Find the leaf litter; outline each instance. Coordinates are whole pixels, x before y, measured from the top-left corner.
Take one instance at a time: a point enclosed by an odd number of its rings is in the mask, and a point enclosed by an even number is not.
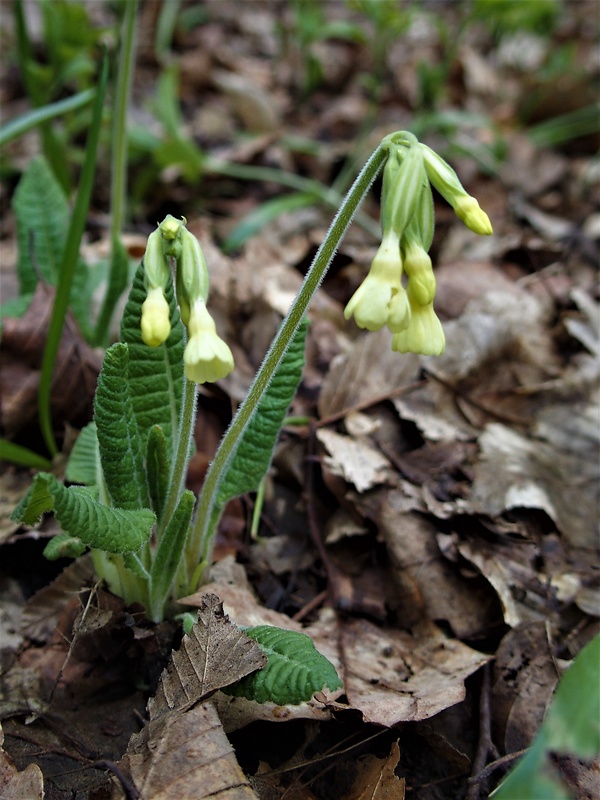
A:
[[[598,571],[598,357],[597,248],[587,154],[535,148],[524,134],[505,129],[532,87],[501,66],[469,45],[459,52],[449,90],[480,109],[496,103],[508,156],[498,178],[484,178],[469,160],[455,164],[494,219],[495,237],[475,243],[441,207],[436,235],[438,304],[446,332],[447,351],[437,360],[392,354],[385,333],[362,335],[343,321],[342,308],[363,275],[376,248],[369,234],[356,225],[342,245],[311,314],[306,375],[291,412],[312,416],[315,428],[286,428],[270,472],[257,542],[244,533],[253,498],[228,510],[218,552],[231,554],[213,568],[213,580],[187,607],[201,606],[203,621],[169,660],[174,631],[148,627],[140,610],[113,603],[78,561],[26,604],[17,638],[12,614],[2,619],[3,793],[30,796],[106,796],[109,774],[115,795],[133,785],[145,796],[326,798],[330,800],[400,797],[436,798],[465,796],[478,749],[487,748],[486,724],[493,744],[488,759],[526,747],[539,725],[561,672],[578,650],[600,630]],[[301,102],[303,62],[293,50],[275,60],[275,16],[262,6],[212,3],[210,24],[181,35],[181,100],[200,109],[189,121],[193,135],[220,158],[243,164],[274,165],[330,183],[366,112],[360,65],[368,55],[357,43],[313,50],[322,60],[321,86],[310,102]],[[235,183],[220,197],[216,175],[206,175],[207,215],[189,222],[208,256],[218,325],[234,349],[237,369],[218,389],[201,395],[208,434],[198,438],[198,463],[209,462],[227,416],[215,406],[239,403],[329,221],[329,210],[290,211],[254,237],[232,258],[218,248],[239,217],[279,191]],[[272,624],[308,633],[344,679],[344,693],[318,695],[300,707],[260,706],[219,692],[244,670],[211,644],[216,630],[227,653],[245,653],[244,637],[220,614],[219,601],[236,625]],[[371,132],[374,142],[418,107],[417,63],[425,50],[436,53],[436,33],[424,16],[385,56],[387,103]],[[3,433],[19,430],[32,418],[37,364],[18,376],[20,349],[40,339],[39,326],[17,331],[9,381],[3,375]],[[98,363],[70,327],[64,358],[77,361],[75,385],[89,384]],[[321,142],[318,156],[284,147],[278,137],[281,126]],[[91,401],[91,390],[73,400],[57,391],[56,418]],[[188,197],[175,171],[166,172],[161,193]],[[22,534],[6,529],[3,550],[23,547]],[[150,94],[157,68],[144,64],[139,78]],[[35,323],[47,316],[49,302],[39,295]],[[278,10],[283,30],[294,28],[289,11]],[[141,674],[151,698],[136,689]],[[363,209],[373,217],[377,205],[369,200]],[[219,102],[197,102],[206,92]],[[236,137],[240,127],[254,136]]]

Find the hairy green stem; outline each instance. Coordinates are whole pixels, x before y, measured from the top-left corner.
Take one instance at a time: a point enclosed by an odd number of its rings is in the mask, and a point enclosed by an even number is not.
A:
[[[166,528],[179,502],[184,484],[186,472],[191,450],[191,442],[193,435],[196,413],[197,385],[183,376],[184,383],[181,413],[173,462],[171,472],[169,486],[162,515],[158,528],[158,539]]]
[[[226,432],[207,474],[199,499],[195,523],[186,560],[195,572],[195,583],[201,582],[211,562],[216,529],[221,510],[217,501],[219,486],[229,467],[245,428],[250,422],[302,319],[313,296],[324,277],[340,242],[360,204],[385,161],[387,148],[385,139],[368,160],[349,191],[315,257],[296,298],[282,324],[245,398]]]

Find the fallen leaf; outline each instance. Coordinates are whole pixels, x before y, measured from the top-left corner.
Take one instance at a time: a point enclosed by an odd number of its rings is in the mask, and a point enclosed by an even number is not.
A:
[[[161,677],[155,696],[149,700],[148,709],[151,720],[156,718],[168,710],[175,710],[180,714],[219,689],[229,685],[252,672],[266,665],[267,659],[259,646],[231,623],[223,611],[222,602],[213,594],[206,594],[198,612],[198,619],[188,636],[184,637],[180,649],[174,652]]]
[[[405,795],[405,780],[397,777],[394,771],[399,762],[400,756],[400,750],[398,742],[393,742],[388,758],[377,758],[371,755],[360,757],[357,763],[357,775],[355,783],[351,791],[344,796],[342,800],[403,800]]]
[[[217,797],[221,800],[257,800],[236,760],[234,751],[226,736],[217,713],[211,702],[207,701],[183,713],[168,711],[157,719],[149,722],[140,733],[133,736],[121,766],[129,772],[140,797],[156,800],[200,800]],[[112,798],[126,796],[122,790]]]
[[[463,700],[466,694],[464,680],[488,661],[489,657],[468,647],[455,639],[448,638],[432,623],[424,623],[416,627],[412,633],[390,628],[379,627],[365,620],[348,620],[340,625],[339,636],[342,665],[341,674],[344,679],[346,693],[350,706],[361,711],[365,721],[390,727],[399,723],[426,719]]]
[[[330,454],[324,458],[324,465],[331,470],[333,474],[339,476],[356,487],[358,492],[363,492],[378,484],[385,483],[390,475],[391,465],[387,458],[374,448],[366,438],[353,438],[340,434],[328,429],[319,429],[316,436]]]
[[[4,734],[0,723],[0,796],[1,800],[38,800],[43,800],[45,795],[43,775],[40,767],[31,762],[22,772],[18,770],[4,749]]]

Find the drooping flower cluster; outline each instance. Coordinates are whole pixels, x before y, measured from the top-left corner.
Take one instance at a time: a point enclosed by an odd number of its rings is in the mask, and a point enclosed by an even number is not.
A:
[[[217,334],[215,324],[206,306],[209,288],[209,278],[206,263],[198,241],[186,228],[185,220],[180,221],[169,215],[149,237],[144,258],[145,282],[148,296],[142,305],[141,332],[143,343],[155,348],[165,342],[170,333],[170,311],[164,292],[170,278],[169,257],[176,261],[176,293],[182,321],[187,328],[189,337],[184,352],[184,372],[188,380],[198,383],[213,382],[224,377],[232,371],[234,364],[230,348]]]
[[[384,168],[381,207],[382,240],[367,276],[351,298],[344,311],[346,320],[353,316],[358,326],[375,332],[385,326],[393,333],[392,349],[401,353],[410,352],[426,355],[440,355],[446,346],[443,329],[433,307],[436,288],[436,282],[428,252],[433,238],[434,222],[434,209],[431,185],[450,203],[458,217],[474,232],[483,235],[492,234],[491,222],[474,197],[467,194],[453,169],[431,149],[421,143],[411,134],[404,132],[399,136],[391,137],[388,144],[388,157]]]

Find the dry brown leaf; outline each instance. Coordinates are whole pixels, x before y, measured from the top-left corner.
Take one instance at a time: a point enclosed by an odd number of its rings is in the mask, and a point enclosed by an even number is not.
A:
[[[444,558],[437,543],[435,526],[420,514],[402,511],[403,499],[402,492],[392,491],[383,491],[368,499],[363,508],[368,508],[369,516],[377,522],[380,535],[384,538],[391,561],[395,587],[403,625],[407,627],[422,619],[447,621],[458,638],[474,639],[483,636],[490,626],[498,622],[495,598],[483,581],[470,579],[461,576],[457,568]]]
[[[156,800],[202,800],[209,797],[213,800],[257,800],[236,760],[233,749],[226,737],[217,712],[211,702],[207,701],[183,713],[168,711],[158,718],[149,722],[140,733],[132,737],[127,754],[121,763],[124,768],[129,770],[133,782],[141,797]],[[124,793],[115,787],[112,799],[125,797]]]
[[[132,736],[123,763],[141,796],[159,800],[176,797],[180,800],[201,800],[206,797],[228,800],[250,800],[255,797],[238,765],[215,708],[211,703],[202,701],[217,690],[264,666],[267,658],[257,644],[229,622],[217,597],[210,593],[204,598],[198,613],[198,620],[189,635],[184,638],[180,649],[174,653],[162,674],[156,694],[148,703],[149,721],[139,734]]]
[[[37,412],[37,394],[42,360],[54,298],[54,289],[39,283],[30,305],[25,314],[19,319],[7,318],[3,321],[2,340],[0,348],[0,365],[2,376],[0,387],[0,426],[10,437],[34,419]],[[52,407],[53,417],[63,428],[65,420],[79,427],[89,421],[92,415],[92,401],[101,364],[101,357],[82,338],[75,321],[69,312],[67,316],[54,370],[52,385]]]
[[[497,651],[493,669],[492,704],[496,740],[503,745],[505,752],[514,752],[529,746],[543,720],[546,709],[551,699],[559,677],[548,639],[548,631],[543,621],[524,624],[509,632],[503,639]]]
[[[233,683],[252,672],[265,666],[267,659],[258,644],[233,625],[223,611],[222,602],[213,594],[206,594],[198,612],[198,618],[189,635],[184,638],[180,649],[174,653],[162,674],[155,696],[149,700],[148,709],[151,720],[156,718],[168,710],[176,710],[179,714],[218,690]]]
[[[324,380],[319,399],[319,413],[322,419],[366,407],[405,390],[417,381],[420,369],[418,357],[410,354],[399,357],[397,353],[391,352],[391,334],[386,329],[360,336],[353,345],[349,355],[339,356],[332,363],[329,371]]]
[[[44,784],[42,772],[39,766],[32,763],[20,772],[4,750],[4,734],[0,723],[0,800],[38,800],[44,799]]]
[[[47,642],[54,632],[65,607],[72,599],[73,595],[94,582],[94,574],[90,555],[86,554],[67,566],[51,583],[44,587],[31,597],[23,610],[20,627],[21,632],[29,639],[38,642]]]
[[[574,546],[595,549],[598,544],[598,484],[599,468],[597,456],[599,431],[597,406],[584,407],[576,414],[571,404],[546,410],[538,425],[538,438],[529,438],[500,423],[490,423],[480,438],[481,460],[475,469],[472,500],[473,510],[494,516],[516,507],[543,509],[553,521],[567,541]]]
[[[400,758],[400,750],[398,742],[393,742],[389,757],[380,759],[370,755],[359,758],[357,764],[357,778],[351,791],[343,797],[343,800],[403,800],[405,796],[405,780],[397,777],[394,772]]]
[[[488,661],[489,657],[470,648],[455,639],[448,638],[433,624],[425,623],[416,627],[413,633],[377,626],[365,620],[357,619],[340,624],[339,634],[345,690],[351,707],[361,710],[365,721],[390,727],[402,722],[424,720],[463,700],[466,694],[464,680]]]
[[[376,485],[384,483],[389,479],[391,472],[391,464],[364,436],[358,439],[340,434],[328,429],[319,429],[316,436],[330,454],[324,458],[324,464],[334,474],[353,484],[358,492],[363,492]]]

